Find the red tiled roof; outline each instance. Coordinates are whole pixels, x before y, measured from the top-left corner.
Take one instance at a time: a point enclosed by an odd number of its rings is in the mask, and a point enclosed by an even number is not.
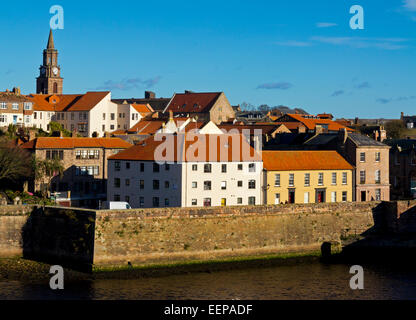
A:
[[[166,111],[172,111],[175,113],[189,112],[193,113],[198,112],[208,112],[212,107],[215,103],[221,94],[221,92],[216,92],[214,93],[193,93],[175,94],[168,106]]]
[[[130,148],[110,157],[109,160],[127,160],[169,162],[183,162],[183,160],[187,162],[226,162],[261,161],[261,157],[246,141],[242,135],[207,135],[189,134],[185,135],[161,134],[157,134]],[[248,154],[248,149],[250,153],[250,157],[242,156]],[[184,141],[185,137],[193,141]],[[216,149],[211,148],[216,145]]]
[[[95,107],[98,103],[106,97],[110,92],[88,92],[85,94],[45,95],[43,94],[32,94],[26,97],[33,102],[33,109],[36,111],[55,111],[59,112],[66,111],[88,111]]]
[[[132,104],[132,107],[137,111],[142,114],[146,114],[154,112],[154,111],[149,104]]]
[[[157,120],[142,120],[139,122],[131,128],[127,130],[127,133],[144,134],[155,134],[165,123],[165,121]]]
[[[320,125],[328,125],[328,130],[333,131],[338,131],[341,129],[345,128],[349,131],[354,131],[353,129],[347,128],[344,126],[336,122],[329,119],[322,119],[306,118],[303,116],[299,114],[286,114],[286,116],[288,116],[298,121],[303,123],[309,130],[313,130],[315,129],[317,124]]]
[[[307,151],[303,150],[291,151],[262,151],[263,166],[266,170],[273,171],[284,171],[307,170],[352,170],[353,168],[342,156],[335,151]]]
[[[61,149],[84,148],[92,148],[125,149],[131,147],[131,145],[125,141],[119,138],[89,138],[67,137],[39,137],[28,142],[23,144],[21,147],[27,149]]]

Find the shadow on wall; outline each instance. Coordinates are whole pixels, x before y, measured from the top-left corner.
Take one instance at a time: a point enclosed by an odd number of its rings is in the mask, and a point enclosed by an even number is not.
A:
[[[55,265],[59,265],[83,272],[92,272],[93,257],[94,251],[95,217],[95,212],[86,210],[71,210],[54,207],[35,207],[22,229],[22,238],[23,258]]]
[[[382,261],[387,262],[387,258],[389,262],[407,260],[410,254],[416,254],[416,201],[393,201],[389,202],[382,202],[373,209],[374,226],[361,234],[362,239],[344,246],[341,255],[349,259],[353,258],[371,262]]]

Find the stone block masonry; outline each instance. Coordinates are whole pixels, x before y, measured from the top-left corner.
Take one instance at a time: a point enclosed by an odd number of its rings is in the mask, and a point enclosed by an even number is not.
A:
[[[416,203],[398,204],[375,202],[345,203],[299,204],[235,207],[138,209],[124,211],[110,210],[99,211],[52,207],[41,208],[25,207],[0,207],[0,256],[22,255],[56,264],[65,263],[103,267],[108,266],[126,266],[129,261],[134,265],[143,265],[173,263],[188,261],[218,259],[290,252],[304,253],[319,249],[323,242],[339,242],[344,237],[360,234],[368,230],[388,231],[398,222],[393,219],[401,209],[409,211]]]

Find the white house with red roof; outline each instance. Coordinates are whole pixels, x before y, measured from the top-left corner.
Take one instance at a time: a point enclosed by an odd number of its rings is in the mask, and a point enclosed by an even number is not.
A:
[[[170,207],[234,206],[261,204],[261,181],[263,167],[261,157],[246,141],[241,135],[215,134],[198,134],[188,133],[184,134],[157,134],[136,145],[108,158],[108,168],[107,201],[126,201],[134,208]]]

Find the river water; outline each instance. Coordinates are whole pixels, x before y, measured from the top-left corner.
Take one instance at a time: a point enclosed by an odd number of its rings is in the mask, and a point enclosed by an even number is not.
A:
[[[52,300],[59,299],[87,299],[104,300],[108,299],[145,300],[171,299],[175,300],[190,299],[253,299],[257,300],[272,299],[416,299],[416,269],[399,266],[362,265],[364,269],[364,290],[351,290],[349,285],[350,279],[353,275],[349,274],[350,265],[340,264],[325,264],[317,261],[288,266],[281,266],[266,268],[214,272],[210,273],[198,273],[152,278],[146,278],[123,280],[98,280],[73,283],[66,283],[64,290],[52,291],[47,283],[41,283],[35,284],[16,281],[0,281],[0,299],[12,300],[33,299]]]

